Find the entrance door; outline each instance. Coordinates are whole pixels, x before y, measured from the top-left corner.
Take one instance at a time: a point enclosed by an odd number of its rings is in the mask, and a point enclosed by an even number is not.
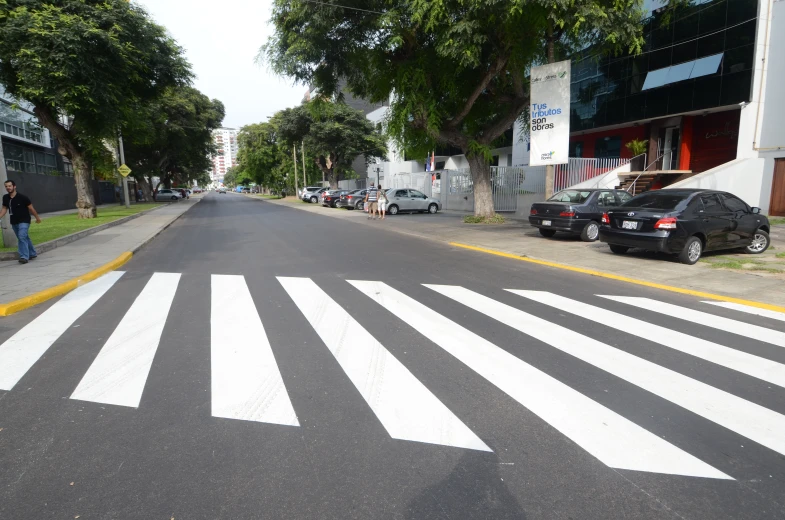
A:
[[[665,134],[664,143],[662,151],[663,155],[662,169],[667,170],[678,169],[679,136],[679,127],[670,127],[665,129]]]
[[[775,163],[770,203],[769,214],[773,216],[785,216],[785,159],[776,159]]]

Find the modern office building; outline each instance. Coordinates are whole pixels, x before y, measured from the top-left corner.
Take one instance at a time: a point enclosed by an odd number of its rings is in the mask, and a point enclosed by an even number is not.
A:
[[[212,156],[213,168],[211,174],[211,180],[214,182],[222,182],[224,176],[229,168],[237,165],[237,156],[239,148],[237,137],[239,132],[235,129],[222,127],[213,131],[213,139],[217,150],[216,154]]]

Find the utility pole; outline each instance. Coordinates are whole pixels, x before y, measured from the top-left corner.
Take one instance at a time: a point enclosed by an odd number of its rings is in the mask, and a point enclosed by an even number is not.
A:
[[[299,196],[298,187],[297,167],[296,154],[296,145],[293,145],[293,153],[294,175],[294,184],[295,196]]]
[[[301,144],[302,165],[303,175],[303,184],[304,190],[307,186],[306,172],[305,165],[304,145],[304,141],[302,141]]]
[[[6,216],[2,218],[2,222],[0,222],[0,226],[2,227],[2,236],[4,247],[16,247],[18,244],[17,238],[10,224],[10,215],[6,213]],[[0,181],[3,185],[8,180],[4,157],[3,154],[2,146],[0,146]]]
[[[129,193],[127,179],[124,175],[122,178],[123,188],[125,207],[130,209]],[[119,156],[120,166],[125,164],[124,152],[123,139],[121,133],[119,136]]]

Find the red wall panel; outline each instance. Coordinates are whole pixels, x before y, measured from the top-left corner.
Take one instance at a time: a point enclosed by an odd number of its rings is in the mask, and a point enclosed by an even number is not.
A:
[[[703,116],[697,116],[693,118],[693,130],[690,163],[690,169],[695,173],[699,173],[736,159],[740,116],[740,110],[731,110],[723,112],[714,113]]]

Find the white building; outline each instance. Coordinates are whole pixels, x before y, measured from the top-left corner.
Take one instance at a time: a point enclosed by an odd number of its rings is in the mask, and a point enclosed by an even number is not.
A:
[[[238,130],[231,128],[220,128],[213,131],[213,139],[218,152],[212,158],[213,166],[210,179],[214,182],[222,182],[228,168],[233,167],[237,165],[237,156],[239,148],[237,139],[238,135]]]

